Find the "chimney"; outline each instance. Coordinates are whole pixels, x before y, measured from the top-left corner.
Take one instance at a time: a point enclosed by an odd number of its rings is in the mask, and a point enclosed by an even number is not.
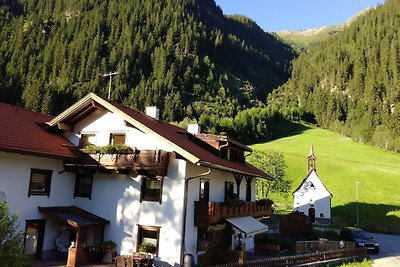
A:
[[[148,106],[150,107],[146,107],[145,111],[146,115],[147,115],[157,120],[159,120],[159,109],[155,106]]]
[[[190,123],[189,125],[188,123],[187,130],[188,132],[192,134],[200,134],[201,130],[201,127],[196,123]]]

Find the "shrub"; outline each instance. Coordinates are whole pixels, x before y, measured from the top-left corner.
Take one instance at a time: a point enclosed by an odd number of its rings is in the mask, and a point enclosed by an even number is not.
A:
[[[254,240],[256,242],[264,243],[275,244],[280,244],[280,237],[277,235],[271,235],[267,233],[260,233],[255,235]]]
[[[28,256],[23,254],[23,249],[24,245],[23,242],[24,238],[22,232],[18,230],[19,226],[18,221],[17,223],[18,215],[16,214],[10,215],[7,202],[1,200],[0,205],[0,262],[2,267],[13,267],[30,266],[30,260]]]

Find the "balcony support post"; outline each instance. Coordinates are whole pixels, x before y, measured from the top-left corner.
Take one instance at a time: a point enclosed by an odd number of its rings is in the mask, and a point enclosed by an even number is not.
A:
[[[246,202],[250,202],[251,200],[251,185],[253,177],[251,176],[245,176],[246,186]]]
[[[237,187],[237,195],[240,200],[240,185],[243,178],[243,175],[236,173],[234,173],[234,175]]]

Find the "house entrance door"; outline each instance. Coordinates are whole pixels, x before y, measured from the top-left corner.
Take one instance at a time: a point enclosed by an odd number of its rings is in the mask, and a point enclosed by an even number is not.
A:
[[[42,253],[44,235],[45,225],[46,220],[27,220],[26,223],[25,233],[24,246],[24,254],[32,255],[36,259],[41,259]]]

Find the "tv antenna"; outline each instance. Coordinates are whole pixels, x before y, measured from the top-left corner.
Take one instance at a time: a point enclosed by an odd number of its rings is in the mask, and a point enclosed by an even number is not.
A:
[[[108,94],[108,99],[110,99],[111,93],[112,80],[112,76],[114,76],[120,73],[117,72],[109,72],[104,74],[101,76],[106,77],[110,77],[109,87]]]

